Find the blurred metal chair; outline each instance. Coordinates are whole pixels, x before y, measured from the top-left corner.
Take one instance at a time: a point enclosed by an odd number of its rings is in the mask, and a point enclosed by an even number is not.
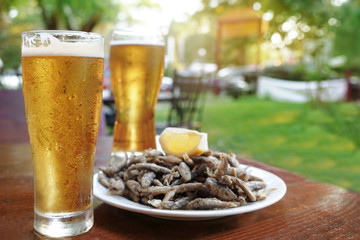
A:
[[[171,106],[168,115],[168,126],[173,127],[180,127],[199,130],[201,126],[202,115],[203,109],[205,102],[205,97],[204,93],[205,87],[202,75],[191,73],[181,72],[175,72],[172,91],[173,96],[171,102]]]

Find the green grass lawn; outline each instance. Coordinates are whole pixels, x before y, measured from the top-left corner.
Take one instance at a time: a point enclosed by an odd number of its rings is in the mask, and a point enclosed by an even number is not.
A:
[[[359,107],[352,103],[330,104],[319,104],[309,103],[305,104],[287,103],[259,99],[254,96],[246,96],[236,100],[226,97],[217,97],[209,96],[204,111],[201,131],[208,133],[209,146],[210,148],[233,153],[295,172],[315,181],[327,182],[360,192],[360,116]],[[156,113],[157,122],[166,119],[167,107],[158,107]]]

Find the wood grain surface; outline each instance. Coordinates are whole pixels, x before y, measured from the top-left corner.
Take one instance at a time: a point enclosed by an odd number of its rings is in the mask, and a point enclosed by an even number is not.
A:
[[[251,160],[239,159],[242,163],[252,165],[269,171],[281,177],[287,183],[287,192],[284,198],[274,205],[254,212],[212,220],[200,221],[184,221],[166,220],[130,212],[116,208],[95,200],[95,223],[93,228],[87,233],[70,239],[317,239],[360,239],[360,195],[356,193],[332,185],[310,181],[296,174]],[[33,185],[31,155],[29,143],[11,143],[0,145],[0,239],[42,239],[33,232]],[[100,165],[107,165],[112,141],[111,137],[105,137],[98,140],[95,165],[95,172]]]

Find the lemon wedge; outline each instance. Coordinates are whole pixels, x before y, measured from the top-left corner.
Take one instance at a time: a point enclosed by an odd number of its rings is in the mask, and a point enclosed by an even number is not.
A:
[[[180,128],[168,127],[160,134],[159,138],[159,142],[163,150],[166,155],[170,155],[181,156],[186,153],[191,157],[192,156],[200,155],[204,152],[208,151],[207,133],[201,133],[197,131]]]

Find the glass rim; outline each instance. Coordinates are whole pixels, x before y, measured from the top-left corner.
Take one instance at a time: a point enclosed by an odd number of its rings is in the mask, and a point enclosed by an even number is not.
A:
[[[160,30],[155,29],[141,28],[138,27],[134,28],[125,27],[121,28],[114,28],[112,32],[114,33],[117,32],[131,33],[135,34],[148,35],[163,35]]]
[[[22,36],[33,34],[42,34],[40,33],[55,35],[55,34],[62,35],[69,34],[67,35],[80,36],[89,36],[93,37],[104,38],[103,35],[99,34],[100,33],[82,31],[72,30],[29,30],[31,31],[26,31],[22,32]]]
[[[159,31],[151,29],[151,30],[143,28],[114,28],[111,34],[111,39],[110,43],[111,45],[115,45],[123,43],[137,43],[142,44],[142,43],[146,44],[165,45],[164,35]]]
[[[34,56],[78,56],[97,57],[104,58],[104,39],[103,35],[97,33],[80,31],[60,30],[33,30],[21,33],[22,40],[21,57]]]

